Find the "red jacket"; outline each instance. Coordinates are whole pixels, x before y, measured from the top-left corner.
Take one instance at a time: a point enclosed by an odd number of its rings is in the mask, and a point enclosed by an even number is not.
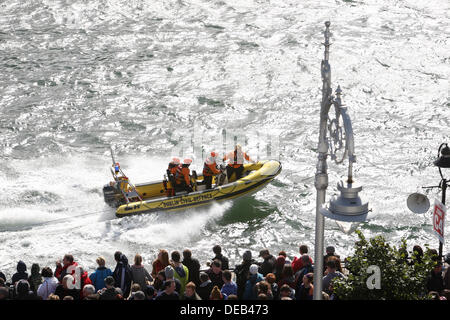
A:
[[[304,266],[300,256],[298,259],[297,257],[294,257],[294,259],[292,263],[292,266],[294,274],[298,271],[302,269]],[[309,259],[312,265],[313,263],[313,262],[311,258]]]
[[[75,268],[71,269],[71,273],[67,273],[67,269],[71,266],[77,267],[79,265],[75,262],[72,262],[72,264],[66,266],[58,267],[55,271],[55,275],[59,280],[61,282],[65,275],[69,274],[73,276],[74,276],[75,272]],[[88,274],[85,270],[81,275],[81,283],[80,298],[83,299],[82,289],[83,289],[85,285],[90,284],[92,284],[92,282],[88,276]],[[75,284],[75,282],[72,283]]]

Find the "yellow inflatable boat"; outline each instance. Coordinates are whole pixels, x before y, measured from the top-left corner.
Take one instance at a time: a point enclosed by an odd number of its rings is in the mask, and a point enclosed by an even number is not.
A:
[[[213,189],[207,189],[203,183],[203,176],[194,174],[193,183],[194,187],[194,191],[189,193],[185,191],[176,193],[176,195],[172,195],[171,191],[172,189],[171,182],[166,180],[132,185],[122,171],[118,163],[115,164],[115,170],[111,169],[114,179],[110,184],[104,186],[103,190],[105,202],[111,206],[117,208],[116,215],[118,217],[141,214],[159,211],[186,209],[210,204],[215,201],[222,201],[244,196],[256,192],[268,184],[280,173],[282,168],[280,162],[275,160],[266,160],[251,164],[245,164],[242,178],[228,184],[225,176],[217,176],[213,178]]]

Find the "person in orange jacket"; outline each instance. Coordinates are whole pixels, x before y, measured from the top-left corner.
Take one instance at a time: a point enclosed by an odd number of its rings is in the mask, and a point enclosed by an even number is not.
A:
[[[183,164],[177,167],[176,173],[175,176],[175,184],[176,182],[175,188],[178,190],[185,190],[188,192],[192,192],[193,190],[190,179],[190,171],[189,167],[192,162],[192,160],[188,158],[183,160]]]
[[[255,163],[246,153],[242,151],[242,147],[237,143],[234,150],[225,155],[223,161],[229,160],[227,167],[227,172],[228,182],[232,182],[237,180],[241,178],[244,170],[244,159],[250,162]],[[233,172],[235,175],[233,180],[232,178]]]
[[[175,176],[177,169],[180,164],[180,159],[176,157],[175,157],[169,162],[168,169],[169,173]]]
[[[204,181],[206,186],[206,189],[211,189],[212,187],[212,177],[220,173],[221,172],[217,167],[216,161],[217,153],[213,151],[210,154],[206,159],[204,163],[203,172]]]

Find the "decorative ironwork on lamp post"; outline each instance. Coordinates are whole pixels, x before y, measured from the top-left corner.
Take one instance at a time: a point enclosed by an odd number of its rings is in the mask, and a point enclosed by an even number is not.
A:
[[[363,203],[358,195],[362,188],[354,183],[353,176],[353,163],[357,161],[354,152],[354,141],[351,121],[346,108],[342,105],[341,98],[342,91],[339,85],[336,90],[336,97],[332,96],[331,79],[331,68],[329,64],[330,30],[330,21],[325,22],[326,28],[324,34],[325,38],[324,47],[325,45],[324,59],[321,64],[321,72],[323,84],[320,117],[320,125],[318,151],[318,160],[315,178],[315,187],[317,191],[316,208],[315,249],[314,274],[314,300],[321,300],[322,296],[323,258],[325,217],[336,220],[351,222],[361,222],[366,220],[368,212],[368,203]],[[327,159],[328,154],[337,163],[342,163],[346,157],[349,162],[347,180],[338,183],[338,189],[341,193],[339,197],[334,197],[326,208],[325,203],[326,190],[328,186]],[[333,104],[335,112],[335,119],[331,120],[328,114]],[[337,155],[339,151],[343,151],[341,155]],[[327,139],[327,130],[330,134]]]

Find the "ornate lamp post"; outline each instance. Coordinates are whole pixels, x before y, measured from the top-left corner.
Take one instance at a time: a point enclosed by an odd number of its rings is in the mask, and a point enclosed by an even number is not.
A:
[[[329,57],[330,21],[325,22],[326,29],[324,33],[325,39],[325,48],[324,59],[321,64],[321,71],[323,84],[321,105],[317,171],[315,177],[315,187],[317,191],[316,208],[315,251],[314,274],[314,300],[321,300],[322,296],[323,258],[325,216],[331,219],[350,222],[361,222],[366,220],[368,212],[368,203],[363,203],[358,194],[363,188],[354,184],[352,169],[355,161],[353,132],[350,118],[345,107],[342,106],[341,99],[342,92],[339,86],[336,91],[336,98],[332,96],[331,81],[331,69],[328,61]],[[341,163],[348,156],[349,164],[347,181],[338,183],[338,190],[342,192],[340,196],[331,200],[328,207],[324,207],[326,192],[328,185],[327,160],[328,151],[332,160]],[[330,120],[328,114],[333,104],[335,112],[335,119]],[[341,156],[336,153],[340,150],[344,150]],[[330,134],[330,139],[327,138],[327,130]],[[341,127],[341,120],[344,127]]]

